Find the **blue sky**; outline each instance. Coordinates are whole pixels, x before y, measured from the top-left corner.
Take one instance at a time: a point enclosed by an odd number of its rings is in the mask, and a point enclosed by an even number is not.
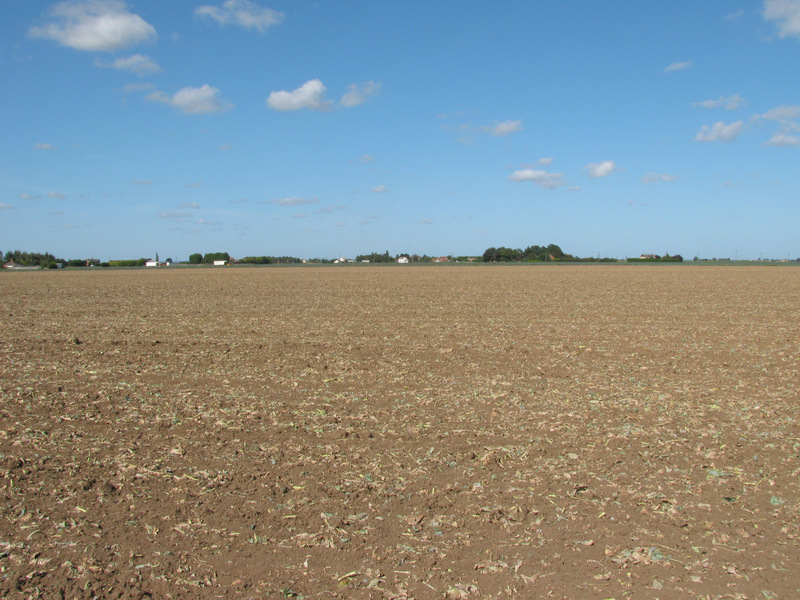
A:
[[[573,255],[625,257],[647,252],[709,257],[800,257],[800,0],[678,0],[654,3],[629,0],[502,1],[230,0],[77,0],[66,2],[10,0],[0,6],[0,250],[48,251],[65,258],[186,258],[193,252],[227,251],[236,257],[265,254],[331,258],[373,252],[478,255],[489,247],[556,243]]]

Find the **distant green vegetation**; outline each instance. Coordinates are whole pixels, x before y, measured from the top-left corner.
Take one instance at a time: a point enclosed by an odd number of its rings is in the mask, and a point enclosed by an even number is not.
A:
[[[30,267],[37,266],[43,268],[55,268],[59,264],[63,265],[66,261],[57,258],[53,255],[49,253],[24,252],[17,250],[6,252],[3,262],[10,262],[25,267]],[[1,258],[3,253],[0,253]]]
[[[680,255],[669,256],[671,255],[667,254],[665,256],[653,255],[644,255],[638,258],[628,258],[626,262],[645,262],[649,263],[658,262],[683,262],[683,257]]]
[[[564,253],[558,245],[554,244],[550,244],[546,246],[541,246],[535,245],[527,247],[525,250],[502,247],[496,248],[492,247],[487,249],[483,254],[482,258],[484,262],[516,262],[520,261],[531,262],[561,261],[576,260],[573,256]]]
[[[147,259],[141,258],[140,259],[130,260],[113,260],[108,263],[110,267],[140,267],[145,265]]]

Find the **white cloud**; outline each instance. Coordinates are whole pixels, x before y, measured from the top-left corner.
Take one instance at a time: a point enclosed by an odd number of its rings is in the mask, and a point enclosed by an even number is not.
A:
[[[668,174],[660,174],[651,172],[646,175],[642,178],[642,182],[646,184],[661,182],[677,181],[678,177]]]
[[[48,198],[55,199],[65,199],[69,197],[67,195],[60,192],[49,192],[46,194]]]
[[[800,136],[785,132],[780,132],[773,135],[771,139],[766,144],[767,146],[782,147],[791,147],[800,145]]]
[[[38,150],[42,150],[46,151],[53,150],[54,148],[51,144],[47,143],[36,143],[34,147]]]
[[[160,66],[146,56],[140,54],[136,54],[129,57],[117,59],[110,63],[103,61],[99,59],[95,60],[95,65],[102,68],[113,68],[119,70],[126,70],[131,71],[141,76],[157,73],[161,71]]]
[[[706,142],[721,142],[726,143],[735,141],[738,136],[741,132],[743,125],[743,121],[738,121],[728,124],[719,121],[710,126],[704,125],[695,137],[695,141]]]
[[[608,176],[618,169],[613,161],[603,161],[598,163],[590,163],[583,168],[591,178],[600,178]]]
[[[231,24],[251,29],[255,29],[262,33],[273,25],[280,24],[283,20],[285,14],[261,6],[249,0],[227,0],[220,6],[200,6],[195,11],[195,16],[212,18],[221,25],[227,25]]]
[[[313,110],[318,110],[322,111],[330,109],[331,102],[325,99],[325,93],[327,89],[321,81],[317,79],[313,79],[308,81],[298,88],[290,92],[286,91],[277,91],[270,94],[267,100],[267,105],[275,110],[284,111],[300,110],[305,108]]]
[[[4,203],[0,203],[0,210],[10,210],[16,208],[12,205],[9,205]]]
[[[164,103],[188,114],[206,114],[226,111],[232,109],[233,105],[217,97],[219,90],[206,84],[200,87],[184,87],[172,96],[160,91],[155,91],[147,96],[148,100]]]
[[[778,27],[779,37],[794,36],[800,38],[800,0],[765,0],[764,7],[763,16],[766,20],[775,21]]]
[[[375,158],[370,155],[364,155],[359,159],[361,163],[370,163],[375,162]]]
[[[268,200],[269,203],[277,204],[283,206],[291,206],[311,204],[317,203],[320,201],[316,198],[290,197],[285,197],[287,198],[273,199]]]
[[[563,178],[563,173],[549,173],[543,170],[528,169],[516,170],[509,176],[509,180],[515,182],[524,182],[529,181],[545,189],[552,189],[564,185]]]
[[[122,0],[75,0],[58,3],[50,9],[51,21],[45,25],[30,27],[29,34],[33,37],[53,40],[64,46],[87,51],[115,51],[156,38],[156,29],[136,14],[128,12],[126,3]]]
[[[388,188],[384,185],[382,184],[372,188],[371,191],[377,193],[385,193],[389,192]]]
[[[491,135],[501,137],[508,135],[508,134],[522,130],[522,122],[519,120],[514,121],[510,120],[495,124],[490,131]]]
[[[381,84],[373,81],[365,82],[360,88],[357,84],[351,84],[346,92],[341,99],[340,104],[346,107],[352,107],[357,106],[365,102],[367,97],[380,91]]]
[[[19,195],[19,198],[23,200],[34,200],[42,198],[40,197],[42,196],[38,194],[34,195],[23,193]]]
[[[200,204],[196,202],[189,202],[187,203],[183,203],[179,205],[179,208],[183,209],[196,210],[201,208]]]
[[[771,109],[761,115],[757,115],[758,118],[769,120],[777,121],[783,124],[787,124],[799,118],[800,118],[800,105],[782,105]]]
[[[746,104],[743,98],[736,94],[729,97],[721,97],[715,100],[707,100],[700,102],[693,103],[692,105],[710,109],[723,107],[728,110],[733,110]]]
[[[182,212],[164,211],[157,214],[157,218],[165,219],[176,220],[180,222],[186,222],[190,221],[194,218],[193,214],[186,212]]]
[[[664,69],[664,73],[677,71],[686,69],[692,67],[692,61],[686,61],[684,62],[673,62]]]
[[[544,158],[540,158],[537,162],[538,164],[546,166],[551,164],[552,163],[554,159],[551,157],[542,157]]]

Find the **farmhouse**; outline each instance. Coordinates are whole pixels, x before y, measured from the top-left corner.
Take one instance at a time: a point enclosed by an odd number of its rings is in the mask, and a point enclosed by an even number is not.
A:
[[[148,267],[158,267],[159,265],[157,260],[149,259],[148,258],[145,262],[145,266]]]

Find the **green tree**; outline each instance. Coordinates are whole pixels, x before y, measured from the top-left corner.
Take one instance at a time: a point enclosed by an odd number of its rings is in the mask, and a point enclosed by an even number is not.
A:
[[[189,256],[189,262],[192,264],[201,264],[203,261],[203,255],[199,253],[194,253]]]

